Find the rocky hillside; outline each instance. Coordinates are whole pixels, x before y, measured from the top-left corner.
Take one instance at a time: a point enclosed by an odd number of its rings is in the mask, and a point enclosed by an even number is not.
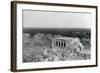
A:
[[[33,35],[32,35],[29,33],[23,33],[23,62],[37,62],[52,61],[58,61],[73,60],[85,60],[90,59],[91,54],[90,51],[91,53],[90,44],[91,46],[90,41],[90,39],[88,38],[84,38],[84,37],[81,39],[80,40],[79,44],[80,42],[84,47],[82,47],[82,50],[76,50],[78,49],[74,46],[69,46],[65,49],[55,48],[57,49],[52,48],[51,43],[52,45],[52,39],[55,38],[59,37],[63,37],[63,35],[55,34],[57,35],[52,34],[54,35],[51,34],[37,33]],[[81,47],[82,46],[78,45],[77,47]]]

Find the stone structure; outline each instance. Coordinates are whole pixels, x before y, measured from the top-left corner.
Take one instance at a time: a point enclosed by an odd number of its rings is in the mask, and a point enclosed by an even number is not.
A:
[[[81,43],[79,38],[67,37],[58,37],[60,38],[56,38],[52,39],[52,48],[58,48],[65,49],[66,48],[67,50],[68,47],[73,48],[77,48],[75,49],[80,50],[84,47],[83,46]]]

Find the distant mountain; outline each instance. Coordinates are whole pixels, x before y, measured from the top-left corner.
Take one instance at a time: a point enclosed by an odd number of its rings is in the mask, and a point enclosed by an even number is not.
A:
[[[59,35],[71,37],[77,37],[82,38],[80,37],[90,38],[91,33],[91,29],[87,28],[23,28],[23,33],[31,33],[29,34],[33,35],[37,33],[50,34],[55,35]]]

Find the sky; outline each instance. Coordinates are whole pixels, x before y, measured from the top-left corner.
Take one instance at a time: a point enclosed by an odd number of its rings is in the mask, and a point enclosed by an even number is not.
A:
[[[23,13],[23,28],[91,28],[92,21],[91,23],[92,18],[90,13],[82,13],[68,12],[59,12],[45,11],[36,11],[32,10],[34,11],[30,10],[24,10]]]

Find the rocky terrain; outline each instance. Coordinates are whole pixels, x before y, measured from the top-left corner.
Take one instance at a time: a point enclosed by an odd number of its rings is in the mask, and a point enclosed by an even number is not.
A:
[[[54,35],[51,34],[37,33],[33,35],[32,35],[29,33],[23,33],[23,62],[37,62],[52,61],[58,61],[73,60],[84,60],[91,59],[91,55],[90,51],[91,53],[90,44],[91,46],[90,42],[90,38],[84,38],[86,37],[79,38],[80,40],[79,44],[80,42],[84,47],[81,48],[83,49],[81,50],[77,50],[76,47],[72,46],[69,46],[65,49],[56,48],[52,48],[52,39],[55,38],[59,37],[63,37],[63,35],[59,35],[55,34],[57,35],[52,34]],[[81,47],[80,45],[77,46],[80,46]]]

